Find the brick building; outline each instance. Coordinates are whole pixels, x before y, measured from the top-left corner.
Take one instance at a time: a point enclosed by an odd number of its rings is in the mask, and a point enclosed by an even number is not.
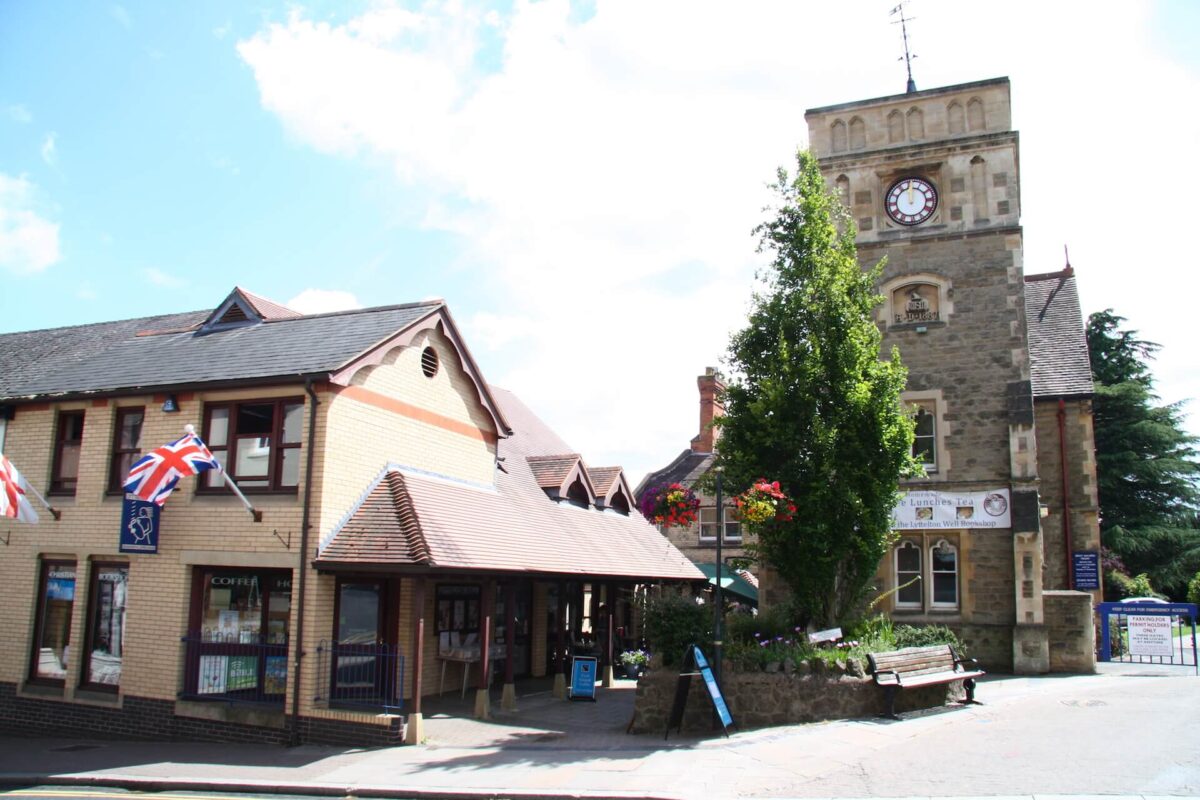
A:
[[[1098,557],[1099,537],[1090,405],[1091,377],[1073,272],[1024,277],[1017,131],[1011,129],[1009,81],[1003,78],[811,109],[806,114],[810,144],[829,186],[849,209],[856,224],[859,259],[865,268],[887,258],[878,288],[885,299],[877,316],[885,353],[897,346],[910,373],[904,399],[917,418],[914,451],[924,462],[927,476],[903,484],[904,497],[895,514],[897,541],[875,582],[896,622],[943,623],[957,630],[975,656],[990,667],[1025,672],[1091,668],[1090,602],[1100,591],[1074,592],[1089,576],[1071,574],[1077,552],[1084,566]],[[773,591],[769,569],[760,588],[766,599]],[[683,458],[693,472],[708,465]],[[1047,592],[1057,593],[1048,612]],[[684,549],[680,533],[671,539]]]
[[[0,628],[0,727],[25,733],[112,733],[135,737],[362,743],[420,741],[421,697],[441,690],[445,676],[475,687],[477,715],[488,715],[492,686],[503,686],[502,703],[512,703],[518,678],[553,675],[561,692],[566,652],[586,648],[604,658],[633,633],[632,594],[639,584],[702,579],[700,572],[631,509],[633,493],[619,468],[592,469],[515,397],[486,383],[442,301],[305,316],[237,288],[215,310],[0,335],[0,449],[55,509],[35,525],[0,519],[5,544],[0,575],[10,598]],[[216,470],[185,479],[161,511],[157,551],[122,552],[119,542],[125,496],[120,484],[139,455],[181,437],[190,422],[247,495],[253,515],[229,490]]]

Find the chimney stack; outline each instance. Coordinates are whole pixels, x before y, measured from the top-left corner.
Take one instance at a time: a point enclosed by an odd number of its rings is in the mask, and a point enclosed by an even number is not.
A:
[[[698,453],[710,453],[714,451],[714,444],[720,433],[712,427],[714,419],[724,415],[725,410],[722,395],[725,385],[723,378],[715,367],[707,367],[704,375],[699,376],[697,380],[700,396],[700,428],[698,436],[691,440],[691,451]]]

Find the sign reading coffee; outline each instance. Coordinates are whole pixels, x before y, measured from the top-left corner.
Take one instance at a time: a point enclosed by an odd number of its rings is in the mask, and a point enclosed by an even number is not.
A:
[[[954,492],[912,491],[903,495],[893,511],[893,530],[936,529],[1011,528],[1009,489],[1001,488],[991,491],[975,492]]]

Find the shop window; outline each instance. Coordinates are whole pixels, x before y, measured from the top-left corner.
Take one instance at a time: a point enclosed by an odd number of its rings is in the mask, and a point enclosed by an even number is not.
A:
[[[88,622],[81,682],[84,687],[114,691],[119,687],[122,672],[124,648],[126,595],[129,565],[121,563],[96,563],[92,565],[88,602]]]
[[[439,585],[436,590],[437,606],[437,630],[439,634],[446,632],[462,634],[477,633],[479,628],[480,601],[481,591],[479,586],[467,585]]]
[[[715,542],[719,524],[717,513],[715,506],[699,508],[699,533],[701,542]],[[737,508],[730,503],[723,508],[725,522],[724,531],[724,542],[740,542],[742,538],[740,519],[737,515]]]
[[[922,552],[920,546],[912,541],[906,539],[895,549],[895,578],[898,589],[896,596],[896,608],[921,608],[922,586]]]
[[[390,580],[377,578],[338,578],[336,592],[334,643],[330,650],[330,701],[336,705],[365,705],[375,707],[398,706],[402,679],[402,658],[395,644],[396,593]]]
[[[84,411],[65,411],[58,415],[55,439],[55,447],[50,490],[50,494],[74,496],[76,490],[79,467],[80,452],[84,423]]]
[[[204,441],[230,476],[243,490],[263,492],[271,491],[294,492],[298,488],[304,403],[296,398],[275,400],[212,404],[205,408]],[[204,490],[212,491],[222,486],[224,478],[220,470],[209,470],[205,477]]]
[[[206,699],[281,703],[286,690],[292,578],[290,571],[208,567],[196,567],[194,574],[190,631],[185,640],[187,646],[185,695]]]
[[[38,601],[29,677],[36,682],[63,685],[70,666],[70,633],[76,585],[76,563],[63,561],[44,561],[42,565],[38,593]]]
[[[117,409],[114,425],[114,438],[109,473],[108,494],[122,494],[122,485],[132,466],[141,456],[140,437],[144,419],[144,409],[140,407]]]

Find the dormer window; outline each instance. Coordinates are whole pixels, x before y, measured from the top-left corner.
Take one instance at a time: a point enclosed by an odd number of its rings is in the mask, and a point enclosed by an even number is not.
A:
[[[572,505],[582,508],[587,508],[589,505],[589,494],[581,479],[577,479],[569,486],[566,496],[567,501]]]
[[[277,303],[257,296],[237,286],[199,328],[201,334],[258,324],[266,320],[295,318],[303,315]]]

